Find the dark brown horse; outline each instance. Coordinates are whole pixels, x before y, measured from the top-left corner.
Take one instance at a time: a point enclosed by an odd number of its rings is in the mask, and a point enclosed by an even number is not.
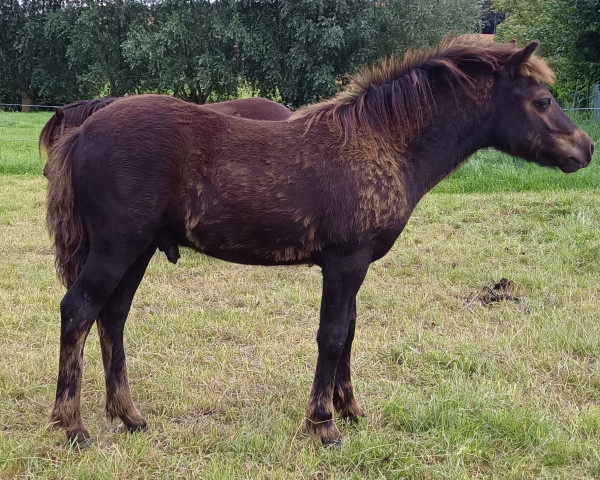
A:
[[[105,97],[99,99],[83,100],[60,107],[56,107],[54,112],[41,131],[39,143],[40,149],[46,150],[63,134],[65,129],[79,126],[94,113],[118,100],[118,97]],[[205,109],[229,115],[258,120],[280,121],[288,119],[292,113],[288,108],[276,102],[260,97],[239,99],[217,103],[200,105]]]
[[[324,444],[336,443],[341,435],[333,420],[335,410],[345,419],[356,421],[363,413],[354,397],[350,369],[350,355],[356,320],[356,297],[370,263],[384,256],[393,245],[421,197],[478,149],[490,146],[533,162],[571,172],[590,164],[594,144],[560,109],[544,84],[554,79],[548,65],[533,54],[535,42],[520,50],[515,44],[480,44],[471,36],[447,41],[429,52],[408,52],[402,61],[393,58],[360,73],[336,98],[302,109],[285,122],[261,122],[225,116],[167,97],[151,95],[123,99],[98,112],[49,153],[48,227],[55,240],[57,272],[68,290],[61,304],[60,362],[53,419],[73,442],[87,443],[89,437],[80,412],[83,349],[90,327],[97,321],[105,372],[107,415],[120,418],[131,432],[148,428],[130,395],[123,344],[123,329],[132,299],[158,244],[183,245],[227,261],[261,265],[316,264],[322,268],[323,281],[316,372],[306,411],[306,429]]]

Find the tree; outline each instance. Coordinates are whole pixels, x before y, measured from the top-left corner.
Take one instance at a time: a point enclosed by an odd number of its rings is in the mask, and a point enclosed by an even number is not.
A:
[[[570,14],[568,18],[567,27],[568,31],[572,32],[573,41],[571,45],[571,51],[574,61],[578,63],[582,74],[586,71],[589,75],[589,80],[595,83],[600,81],[600,0],[571,0],[566,2],[570,8]]]
[[[231,31],[232,13],[228,2],[202,1],[168,0],[156,6],[146,22],[131,31],[124,45],[126,56],[131,64],[148,72],[146,78],[142,83],[144,89],[172,93],[181,98],[196,103],[205,103],[209,96],[219,99],[236,96],[238,81],[235,58],[236,54],[235,43]]]
[[[32,1],[0,0],[0,94],[6,103],[21,103],[25,112],[31,103],[38,101],[56,103],[70,101],[78,96],[75,74],[69,65],[66,55],[69,39],[69,26],[74,23],[74,15],[64,15],[65,9],[76,10],[72,6],[73,2],[57,1]]]
[[[374,1],[328,0],[275,0],[253,1],[249,0],[237,2],[237,10],[242,27],[237,38],[243,72],[252,84],[266,93],[274,94],[277,89],[285,103],[296,106],[331,95],[339,89],[341,77],[358,65],[373,60],[373,43],[375,35],[374,14]]]
[[[553,88],[555,94],[560,102],[577,106],[588,106],[591,101],[591,85],[600,81],[600,2],[596,0],[493,0],[494,9],[506,12],[506,19],[498,28],[498,39],[505,41],[515,39],[522,45],[532,40],[541,42],[538,52],[547,59],[557,74],[557,81]]]
[[[444,35],[449,33],[458,34],[480,31],[481,25],[483,1],[479,0],[390,0],[376,3],[380,6],[376,9],[378,25],[377,53],[379,57],[393,53],[401,55],[410,47],[417,48],[425,48],[438,43]]]
[[[72,66],[78,71],[78,81],[86,93],[91,96],[105,94],[121,96],[127,93],[135,93],[140,83],[142,72],[134,68],[124,55],[123,45],[131,28],[148,20],[148,10],[139,0],[117,0],[109,1],[97,0],[87,3],[86,8],[81,9],[71,35],[71,41],[67,52]]]
[[[14,40],[17,36],[25,21],[24,13],[18,0],[0,0],[0,95],[4,103],[15,103],[19,101],[18,93],[19,77],[19,57]]]

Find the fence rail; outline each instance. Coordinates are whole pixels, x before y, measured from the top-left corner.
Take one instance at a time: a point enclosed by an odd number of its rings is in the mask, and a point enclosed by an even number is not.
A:
[[[57,105],[39,105],[35,104],[27,105],[20,104],[4,103],[0,103],[0,106],[5,106],[24,107],[47,108],[55,108],[60,107]]]

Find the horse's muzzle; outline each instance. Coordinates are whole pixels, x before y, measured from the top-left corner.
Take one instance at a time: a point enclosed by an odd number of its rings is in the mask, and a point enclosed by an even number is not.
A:
[[[578,130],[565,137],[558,138],[556,142],[557,152],[562,161],[558,162],[557,166],[565,173],[571,173],[588,166],[591,162],[594,151],[594,144],[589,136],[581,130]]]

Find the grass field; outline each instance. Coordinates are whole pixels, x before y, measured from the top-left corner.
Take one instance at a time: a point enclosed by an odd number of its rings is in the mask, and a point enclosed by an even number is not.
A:
[[[228,264],[185,251],[176,267],[161,256],[154,258],[134,303],[126,329],[126,346],[134,398],[152,430],[138,435],[122,434],[103,417],[104,385],[97,334],[91,334],[86,347],[83,412],[96,446],[79,454],[65,446],[62,433],[48,429],[47,418],[53,401],[58,360],[59,304],[63,291],[54,276],[52,253],[44,227],[45,185],[36,146],[20,160],[0,143],[0,391],[0,478],[101,479],[124,478],[281,479],[395,478],[418,479],[518,478],[591,479],[600,477],[600,281],[600,190],[596,165],[572,176],[522,164],[491,152],[483,153],[424,199],[390,254],[372,266],[358,299],[358,321],[353,360],[356,394],[367,415],[358,428],[340,425],[344,438],[340,449],[322,449],[302,433],[303,414],[314,371],[320,279],[318,268],[297,267],[265,268]],[[12,117],[0,115],[0,139],[31,120],[40,128],[47,117],[40,114]],[[492,288],[503,277],[513,282],[506,292]],[[596,125],[585,125],[598,141]]]

